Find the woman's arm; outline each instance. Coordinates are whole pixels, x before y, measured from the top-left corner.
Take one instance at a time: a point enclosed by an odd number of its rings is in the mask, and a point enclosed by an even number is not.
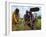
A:
[[[17,24],[18,22],[15,15],[14,16],[14,20]]]

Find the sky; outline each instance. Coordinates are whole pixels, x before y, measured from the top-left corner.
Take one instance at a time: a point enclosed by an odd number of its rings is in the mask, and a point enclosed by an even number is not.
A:
[[[34,6],[15,6],[15,5],[11,7],[11,10],[13,13],[16,8],[20,9],[19,10],[20,17],[23,18],[25,13],[26,13],[26,10],[30,11],[28,10]],[[37,16],[41,15],[41,10],[40,10],[36,12],[35,13],[37,13]],[[34,15],[34,11],[33,13]]]

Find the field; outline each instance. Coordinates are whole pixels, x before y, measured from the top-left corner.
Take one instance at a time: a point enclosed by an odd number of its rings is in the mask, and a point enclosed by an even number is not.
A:
[[[30,30],[32,29],[27,26],[24,26],[24,19],[22,18],[20,18],[18,26],[12,25],[12,31],[17,31],[26,30]],[[35,23],[36,30],[40,30],[41,28],[41,19],[37,19],[37,21]]]

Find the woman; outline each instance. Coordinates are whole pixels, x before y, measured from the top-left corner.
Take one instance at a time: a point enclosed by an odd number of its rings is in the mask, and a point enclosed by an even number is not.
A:
[[[19,9],[17,7],[12,16],[12,24],[13,30],[18,30],[16,29],[19,25]]]
[[[31,29],[30,20],[29,11],[27,9],[25,16],[24,14],[24,18],[25,24],[24,25],[26,30]]]
[[[16,9],[13,14],[12,17],[12,24],[18,24],[19,22],[19,9],[16,8]]]

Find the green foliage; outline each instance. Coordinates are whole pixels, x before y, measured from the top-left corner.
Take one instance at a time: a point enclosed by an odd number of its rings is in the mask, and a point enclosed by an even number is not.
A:
[[[36,21],[36,28],[37,30],[41,29],[41,19],[38,19],[37,23]]]
[[[41,19],[41,16],[38,16],[38,19]]]

